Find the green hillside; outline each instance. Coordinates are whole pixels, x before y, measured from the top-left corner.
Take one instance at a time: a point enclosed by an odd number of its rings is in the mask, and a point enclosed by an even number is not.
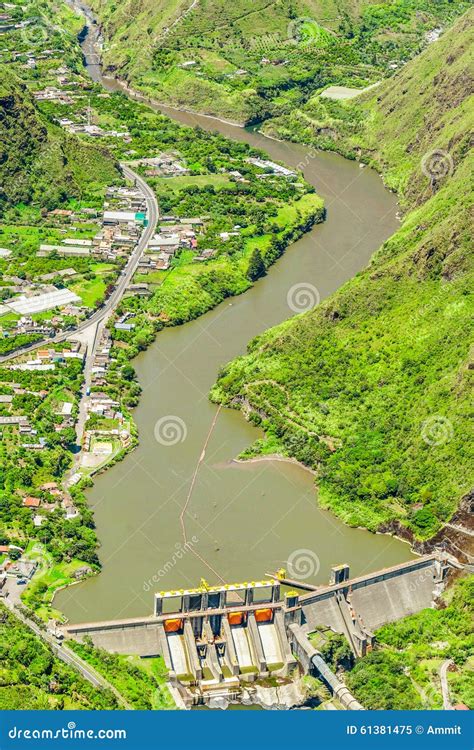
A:
[[[55,657],[51,649],[4,607],[0,603],[0,710],[65,710],[69,709],[80,710],[117,709],[117,700],[110,691],[95,688],[74,670]]]
[[[427,34],[447,25],[458,14],[470,6],[463,0],[390,0],[380,3],[369,0],[279,0],[273,3],[266,0],[236,0],[231,3],[225,0],[127,0],[118,4],[112,0],[92,0],[92,5],[103,25],[105,40],[104,62],[108,69],[159,100],[207,113],[221,115],[243,122],[250,122],[291,113],[306,102],[315,92],[330,84],[365,86],[391,74],[396,67],[420,51],[428,40]]]
[[[82,198],[114,182],[120,177],[117,165],[110,153],[103,148],[87,144],[75,137],[65,134],[61,129],[50,122],[39,112],[25,85],[14,79],[7,66],[0,66],[0,212],[15,204],[36,202],[50,210],[70,198]]]
[[[336,101],[315,96],[302,108],[265,124],[264,131],[270,135],[313,145],[318,148],[335,150],[353,158],[360,158],[383,172],[385,181],[408,205],[426,200],[430,194],[430,184],[426,179],[426,172],[433,168],[435,179],[437,171],[452,171],[452,163],[457,164],[463,159],[469,144],[469,132],[472,125],[472,102],[467,95],[472,89],[472,78],[470,74],[474,64],[474,46],[473,13],[469,12],[459,19],[453,29],[427,48],[419,57],[381,87],[377,87],[351,101]],[[448,152],[449,157],[439,159],[429,156],[439,149]],[[426,154],[425,170],[419,170],[419,161]]]
[[[371,145],[371,158],[393,184],[399,185],[403,202],[411,208],[398,232],[374,255],[369,267],[317,308],[266,332],[250,343],[248,355],[223,368],[213,392],[213,399],[237,407],[244,405],[253,420],[265,428],[268,438],[248,452],[278,452],[294,457],[317,470],[320,502],[351,524],[375,528],[396,528],[400,523],[420,538],[428,538],[448,520],[473,482],[469,451],[469,395],[473,373],[468,342],[472,333],[472,252],[470,248],[469,208],[472,200],[468,185],[473,163],[466,136],[468,121],[472,123],[472,104],[459,82],[468,80],[468,18],[462,18],[440,43],[432,46],[360,107],[359,130],[352,138]]]
[[[454,668],[448,671],[448,688],[452,704],[463,703],[472,710],[474,706],[474,686],[472,676],[474,661],[473,600],[474,588],[474,576],[458,580],[443,597],[443,605],[438,609],[426,609],[416,614],[386,625],[377,631],[376,635],[379,648],[358,661],[354,669],[345,676],[345,682],[365,708],[374,710],[433,709],[442,710],[443,700],[439,674],[442,663],[447,659],[454,661]]]

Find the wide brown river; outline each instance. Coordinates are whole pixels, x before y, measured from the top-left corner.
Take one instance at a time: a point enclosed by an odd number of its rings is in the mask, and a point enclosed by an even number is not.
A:
[[[123,461],[98,477],[87,496],[95,515],[103,568],[101,574],[58,594],[54,603],[72,621],[122,618],[152,613],[153,591],[197,586],[202,576],[212,583],[256,580],[292,560],[308,582],[327,582],[331,564],[348,562],[355,575],[411,559],[410,546],[390,537],[348,527],[318,506],[314,476],[297,465],[273,461],[241,465],[232,460],[259,436],[258,430],[246,422],[239,412],[223,409],[218,416],[197,475],[195,470],[217,411],[207,398],[220,366],[244,352],[251,337],[293,315],[286,297],[295,284],[312,284],[324,299],[362,269],[374,251],[397,229],[395,196],[386,190],[376,173],[328,152],[309,156],[306,147],[275,141],[253,132],[209,118],[160,107],[161,111],[180,122],[209,129],[265,149],[269,156],[292,167],[304,162],[304,175],[326,201],[328,219],[290,247],[264,278],[245,294],[227,301],[198,320],[160,333],[153,345],[134,362],[143,391],[135,416],[141,445]],[[170,445],[158,429],[160,440],[155,437],[155,425],[169,416],[179,423],[180,441]],[[118,83],[103,79],[97,66],[88,64],[91,75],[109,89],[118,89]],[[91,53],[92,33],[83,45],[86,55]],[[191,549],[184,550],[182,519]]]

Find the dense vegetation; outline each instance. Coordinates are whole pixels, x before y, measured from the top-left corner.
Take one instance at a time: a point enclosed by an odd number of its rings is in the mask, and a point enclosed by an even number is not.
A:
[[[444,602],[441,609],[426,609],[419,613],[383,627],[376,633],[379,646],[374,652],[359,660],[354,669],[346,674],[346,683],[367,709],[439,709],[443,706],[439,675],[440,665],[447,659],[452,659],[456,668],[448,673],[448,684],[452,704],[463,703],[474,709],[474,684],[473,680],[474,658],[474,629],[473,625],[474,605],[474,576],[457,582],[453,590],[448,592],[448,602]]]
[[[146,659],[109,653],[104,650],[95,648],[89,640],[83,643],[71,642],[71,646],[76,653],[89,663],[111,683],[135,710],[169,709],[176,707],[166,684],[167,670],[161,657]]]
[[[119,94],[103,96],[98,89],[92,92],[90,100],[95,122],[102,127],[127,130],[132,138],[130,144],[111,138],[104,140],[118,159],[127,161],[133,154],[133,162],[156,193],[162,215],[203,218],[203,227],[197,236],[197,250],[212,249],[215,253],[204,263],[194,263],[195,253],[185,249],[176,254],[169,270],[137,273],[133,281],[148,283],[151,297],[128,296],[122,300],[116,313],[132,312],[135,328],[129,332],[112,330],[113,337],[122,345],[115,352],[123,362],[150,344],[156,333],[165,325],[182,324],[210,310],[227,297],[242,293],[252,285],[249,267],[251,256],[257,248],[266,269],[273,264],[291,243],[324,218],[324,203],[299,173],[288,179],[277,175],[258,179],[264,170],[249,163],[248,159],[265,156],[260,150],[201,129],[179,126],[168,118]],[[142,158],[171,152],[186,165],[190,174],[171,178],[147,176],[146,167],[135,164]],[[48,117],[72,117],[71,107],[47,102],[40,107]],[[221,237],[222,233],[232,234],[225,242]]]
[[[438,180],[448,175],[464,158],[469,148],[469,136],[472,125],[472,84],[469,72],[473,64],[472,10],[457,21],[454,28],[444,34],[411,64],[404,67],[390,80],[353,100],[339,101],[314,96],[302,107],[265,125],[264,131],[271,135],[310,144],[317,148],[336,150],[351,158],[358,158],[382,172],[387,185],[398,193],[405,208],[427,201]]]
[[[49,709],[56,710],[117,709],[116,697],[109,691],[96,689],[75,671],[56,658],[49,647],[45,644],[0,603],[0,710],[30,710]]]
[[[251,342],[248,355],[222,369],[212,398],[244,409],[266,430],[269,440],[256,445],[250,453],[278,451],[296,458],[318,471],[319,500],[349,523],[374,529],[402,524],[420,538],[430,538],[456,509],[462,496],[472,487],[472,469],[467,442],[470,381],[469,354],[472,302],[472,261],[469,226],[471,154],[468,149],[466,125],[473,118],[466,89],[457,82],[466,80],[469,65],[467,19],[462,19],[445,36],[388,83],[384,84],[371,104],[359,137],[380,144],[373,147],[372,158],[401,190],[405,203],[413,207],[397,233],[382,247],[365,270],[317,308],[276,327]],[[425,164],[431,162],[430,147],[441,151],[448,168],[440,171],[434,162],[431,175]]]
[[[71,136],[67,136],[58,128],[47,122],[41,115],[23,84],[12,79],[12,71],[0,66],[0,171],[0,214],[4,209],[19,203],[35,202],[48,209],[53,209],[62,204],[69,198],[84,197],[84,193],[94,193],[94,189],[113,183],[119,176],[116,164],[110,153],[96,146],[87,144]]]
[[[117,3],[112,0],[93,0],[91,4],[103,23],[106,39],[104,60],[110,70],[160,101],[228,117],[241,122],[253,122],[294,112],[316,92],[331,84],[364,86],[392,73],[395,68],[421,50],[426,43],[426,34],[447,23],[469,5],[463,0],[399,0],[381,3],[364,0],[340,3],[335,0],[317,3],[312,0],[282,0],[269,6],[268,0],[247,0],[199,2],[169,0]]]

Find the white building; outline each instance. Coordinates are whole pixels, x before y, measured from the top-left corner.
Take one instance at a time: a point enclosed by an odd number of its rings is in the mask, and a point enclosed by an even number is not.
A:
[[[64,306],[71,303],[81,302],[81,298],[73,292],[67,289],[56,289],[53,291],[30,297],[23,295],[5,303],[11,311],[23,315],[29,315]]]

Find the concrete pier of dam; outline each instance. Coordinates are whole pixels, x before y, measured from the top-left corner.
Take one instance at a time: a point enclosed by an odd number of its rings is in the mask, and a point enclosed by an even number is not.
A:
[[[374,631],[382,625],[433,606],[443,588],[450,561],[444,553],[437,553],[355,578],[350,577],[349,567],[345,564],[332,567],[329,585],[316,587],[300,595],[293,589],[281,595],[281,578],[285,581],[284,570],[270,580],[210,587],[203,579],[199,588],[155,593],[153,616],[92,623],[68,624],[61,628],[62,636],[80,641],[89,637],[96,646],[112,652],[146,657],[162,655],[168,670],[170,683],[178,690],[187,705],[208,701],[213,697],[238,698],[239,694],[261,678],[272,676],[289,679],[297,667],[321,678],[345,709],[363,709],[327,665],[308,637],[315,631],[328,631],[344,634],[355,656],[362,656],[374,647]]]

